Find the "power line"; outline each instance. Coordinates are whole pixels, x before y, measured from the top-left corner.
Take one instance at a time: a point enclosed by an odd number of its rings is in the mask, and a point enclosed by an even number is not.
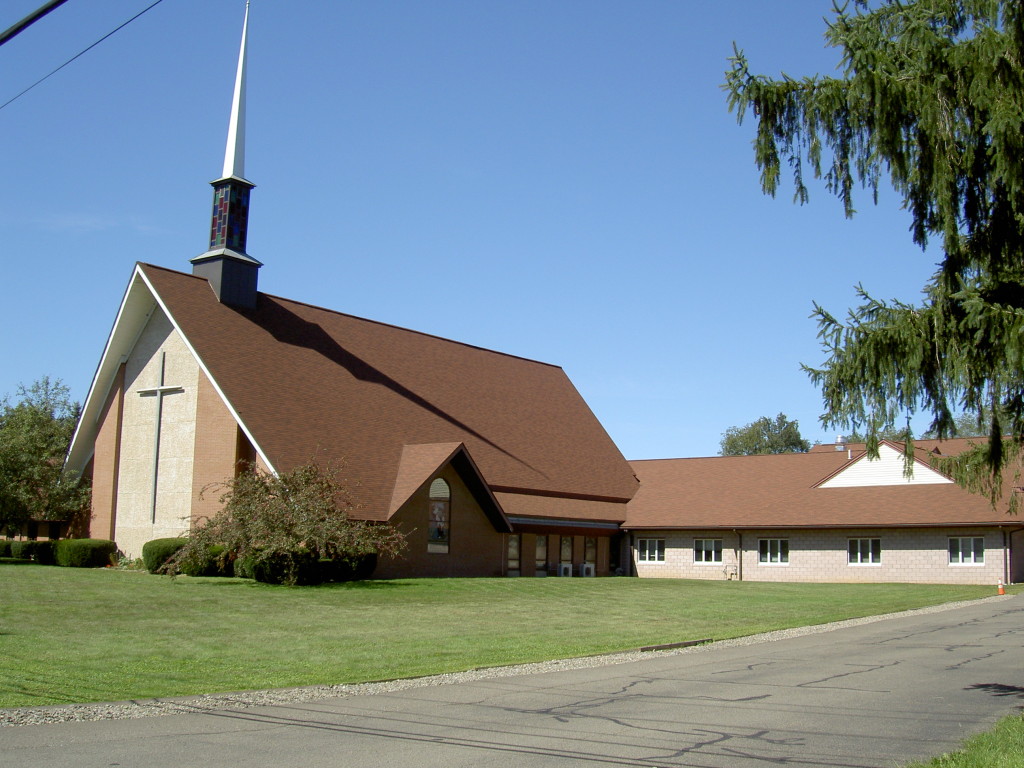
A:
[[[135,15],[68,60],[0,106],[0,110],[4,109],[10,104],[40,84],[75,60],[110,37],[117,32],[159,4],[163,0],[156,0],[152,4]]]
[[[9,28],[0,34],[0,46],[7,42],[22,31],[67,1],[68,0],[50,0],[50,1]]]

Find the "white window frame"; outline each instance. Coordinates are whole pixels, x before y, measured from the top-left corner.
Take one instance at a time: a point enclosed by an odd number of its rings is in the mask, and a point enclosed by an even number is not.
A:
[[[700,565],[715,565],[723,563],[723,540],[720,538],[695,538],[693,548],[693,562]]]
[[[948,565],[955,567],[962,567],[981,566],[985,565],[985,536],[976,536],[954,537],[950,536],[947,543]],[[957,542],[955,556],[953,542]]]
[[[789,557],[790,553],[789,538],[762,538],[758,540],[758,564],[768,566],[787,566],[790,561]],[[774,555],[777,559],[772,560],[774,548]]]
[[[666,543],[664,538],[638,538],[636,544],[637,562],[648,564],[664,564],[666,555]]]
[[[865,566],[881,566],[881,539],[877,537],[867,538],[849,538],[847,551],[848,557],[848,565],[860,567]]]

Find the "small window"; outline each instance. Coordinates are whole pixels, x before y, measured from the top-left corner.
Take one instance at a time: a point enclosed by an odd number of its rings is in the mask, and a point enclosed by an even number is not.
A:
[[[518,574],[520,569],[520,560],[521,538],[521,534],[510,534],[508,538],[507,566],[510,574]]]
[[[789,543],[788,539],[759,539],[759,563],[764,564],[787,564],[789,561]]]
[[[538,571],[546,571],[547,567],[547,561],[548,539],[547,535],[539,535],[536,537],[535,554],[535,569]]]
[[[699,563],[722,563],[722,558],[723,547],[721,539],[694,539],[694,562]]]
[[[596,537],[585,537],[584,542],[584,563],[596,563],[597,553],[597,541]]]
[[[984,564],[984,537],[950,537],[948,548],[950,565],[979,565]]]
[[[850,539],[848,542],[848,563],[851,565],[878,565],[881,561],[881,541],[877,538],[866,538],[864,539]]]
[[[637,544],[637,558],[638,562],[665,562],[665,539],[638,539]]]
[[[571,536],[562,536],[560,539],[560,563],[572,563],[572,557],[573,541]]]
[[[437,478],[431,484],[429,492],[428,553],[448,553],[450,541],[450,488],[447,482],[441,478]]]

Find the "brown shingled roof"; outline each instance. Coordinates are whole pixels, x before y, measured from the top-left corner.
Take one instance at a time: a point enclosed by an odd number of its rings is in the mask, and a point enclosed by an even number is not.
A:
[[[276,470],[286,470],[315,458],[344,462],[344,475],[359,485],[354,490],[367,519],[387,518],[403,452],[408,444],[463,444],[492,490],[626,501],[638,487],[632,470],[560,367],[508,355],[260,293],[255,311],[239,310],[219,303],[205,279],[150,265],[139,267],[266,458]]]
[[[626,529],[831,527],[874,527],[987,524],[1011,524],[1018,521],[1000,509],[994,510],[984,497],[972,494],[953,484],[905,485],[828,488],[814,487],[824,478],[836,473],[850,461],[846,452],[830,451],[795,454],[634,461],[630,463],[642,483],[639,491],[627,507]],[[948,454],[958,448],[949,441],[943,443]],[[862,449],[853,453],[854,460],[864,454]]]

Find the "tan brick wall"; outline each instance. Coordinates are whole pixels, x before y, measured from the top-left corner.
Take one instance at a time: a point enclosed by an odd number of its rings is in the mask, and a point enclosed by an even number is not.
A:
[[[392,522],[407,536],[407,548],[399,559],[381,561],[373,574],[374,578],[500,576],[504,574],[507,551],[505,537],[494,528],[454,469],[449,466],[430,478],[443,477],[451,488],[450,519],[450,545],[448,554],[431,553],[427,551],[429,481],[414,494],[393,517]]]
[[[191,353],[163,314],[157,310],[149,320],[125,366],[125,391],[123,401],[120,462],[117,486],[117,513],[115,525],[115,540],[121,550],[130,557],[140,557],[143,544],[151,539],[184,535],[188,531],[191,512],[193,489],[192,477],[199,368]],[[155,521],[152,516],[153,467],[157,408],[155,396],[140,396],[139,390],[156,387],[160,379],[161,353],[165,353],[165,386],[181,386],[184,391],[164,396],[160,429],[159,477]]]
[[[742,579],[750,581],[806,582],[874,582],[996,584],[1004,575],[1003,533],[997,530],[979,528],[944,529],[811,530],[807,531],[767,530],[742,532],[742,553],[739,549],[739,535],[732,533],[670,531],[634,534],[634,560],[637,576],[648,577],[725,579],[728,572],[742,572]],[[985,539],[985,562],[981,565],[951,565],[948,561],[948,538],[981,536]],[[877,538],[881,540],[881,563],[877,565],[852,565],[848,563],[848,541],[852,538]],[[766,538],[788,539],[790,561],[786,564],[762,564],[758,562],[759,540]],[[723,542],[723,562],[719,564],[693,563],[693,542],[695,538],[721,538]],[[667,542],[665,563],[637,563],[635,541],[641,538],[663,538]]]
[[[92,462],[92,516],[88,532],[89,537],[114,540],[115,531],[116,506],[122,418],[125,367],[123,363],[119,368],[99,419],[100,423],[94,446],[94,454]]]
[[[198,376],[198,390],[194,439],[194,461],[192,482],[191,513],[193,522],[213,516],[220,508],[220,499],[224,491],[223,484],[235,476],[236,462],[239,457],[239,430],[236,421],[213,386],[201,370]]]
[[[738,562],[738,538],[736,534],[717,532],[689,532],[667,531],[666,532],[638,533],[634,535],[634,548],[633,555],[635,571],[638,576],[652,578],[678,578],[720,580],[726,580],[731,573],[733,579],[737,578]],[[693,544],[695,539],[721,539],[723,543],[722,563],[694,563]],[[637,562],[635,542],[640,539],[665,539],[665,562]]]

